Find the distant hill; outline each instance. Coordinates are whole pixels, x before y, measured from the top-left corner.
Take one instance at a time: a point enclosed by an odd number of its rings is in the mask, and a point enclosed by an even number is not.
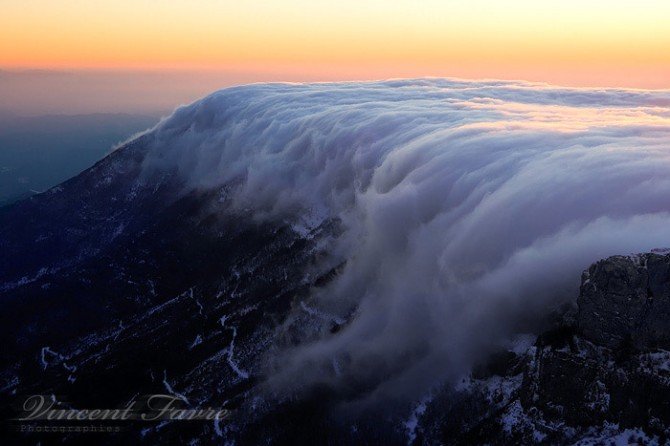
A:
[[[123,114],[49,115],[27,117],[15,116],[8,113],[0,113],[0,207],[49,188],[79,173],[107,154],[114,145],[125,140],[134,134],[155,125],[158,121],[158,116]]]

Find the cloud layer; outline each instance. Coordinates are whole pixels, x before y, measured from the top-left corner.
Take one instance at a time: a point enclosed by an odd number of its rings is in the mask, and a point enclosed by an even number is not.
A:
[[[472,82],[426,78],[373,83],[261,84],[222,90],[177,111],[152,132],[147,167],[177,168],[190,189],[207,189],[234,182],[233,206],[254,210],[257,219],[287,219],[295,223],[340,217],[346,230],[332,250],[347,261],[341,276],[312,297],[322,311],[341,316],[356,308],[352,321],[340,332],[284,353],[276,383],[293,383],[297,372],[304,383],[324,382],[333,386],[365,388],[368,396],[416,397],[437,381],[457,377],[494,344],[509,334],[519,321],[577,293],[580,272],[593,261],[612,254],[637,252],[670,245],[670,91],[569,89],[519,82]]]

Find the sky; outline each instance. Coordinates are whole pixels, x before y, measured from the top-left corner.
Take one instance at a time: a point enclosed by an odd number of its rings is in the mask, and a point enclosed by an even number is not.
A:
[[[670,88],[670,3],[666,0],[467,0],[428,0],[419,2],[407,0],[287,0],[283,1],[175,0],[0,0],[0,108],[26,113],[51,110],[62,100],[64,109],[82,113],[97,107],[102,111],[145,111],[160,111],[224,86],[261,81],[363,80],[426,76],[472,78],[521,79],[570,86]],[[81,92],[62,80],[65,72],[72,83],[83,83]],[[69,92],[81,95],[78,101]]]

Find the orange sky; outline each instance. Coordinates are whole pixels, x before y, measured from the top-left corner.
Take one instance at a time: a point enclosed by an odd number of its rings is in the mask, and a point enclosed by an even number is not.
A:
[[[235,1],[221,0],[0,0],[0,68],[8,69],[187,70],[261,73],[264,80],[359,79],[422,76],[442,76],[528,79],[566,85],[670,88],[670,0],[338,0]]]

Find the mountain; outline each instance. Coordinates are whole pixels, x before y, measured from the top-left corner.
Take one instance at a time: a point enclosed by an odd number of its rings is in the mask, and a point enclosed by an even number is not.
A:
[[[564,89],[535,84],[424,79],[373,83],[301,84],[260,84],[223,90],[179,110],[77,176],[45,192],[0,209],[0,332],[5,345],[0,354],[2,409],[8,442],[42,439],[42,433],[10,431],[24,425],[73,426],[72,422],[17,422],[25,396],[43,395],[59,409],[122,408],[149,395],[170,394],[181,408],[222,408],[228,411],[223,419],[106,422],[120,431],[95,438],[102,443],[369,444],[573,443],[594,444],[610,440],[664,442],[668,436],[667,368],[670,255],[659,252],[630,257],[609,255],[660,247],[667,238],[670,122],[664,92]],[[76,444],[89,442],[91,433],[63,432],[43,437]]]

